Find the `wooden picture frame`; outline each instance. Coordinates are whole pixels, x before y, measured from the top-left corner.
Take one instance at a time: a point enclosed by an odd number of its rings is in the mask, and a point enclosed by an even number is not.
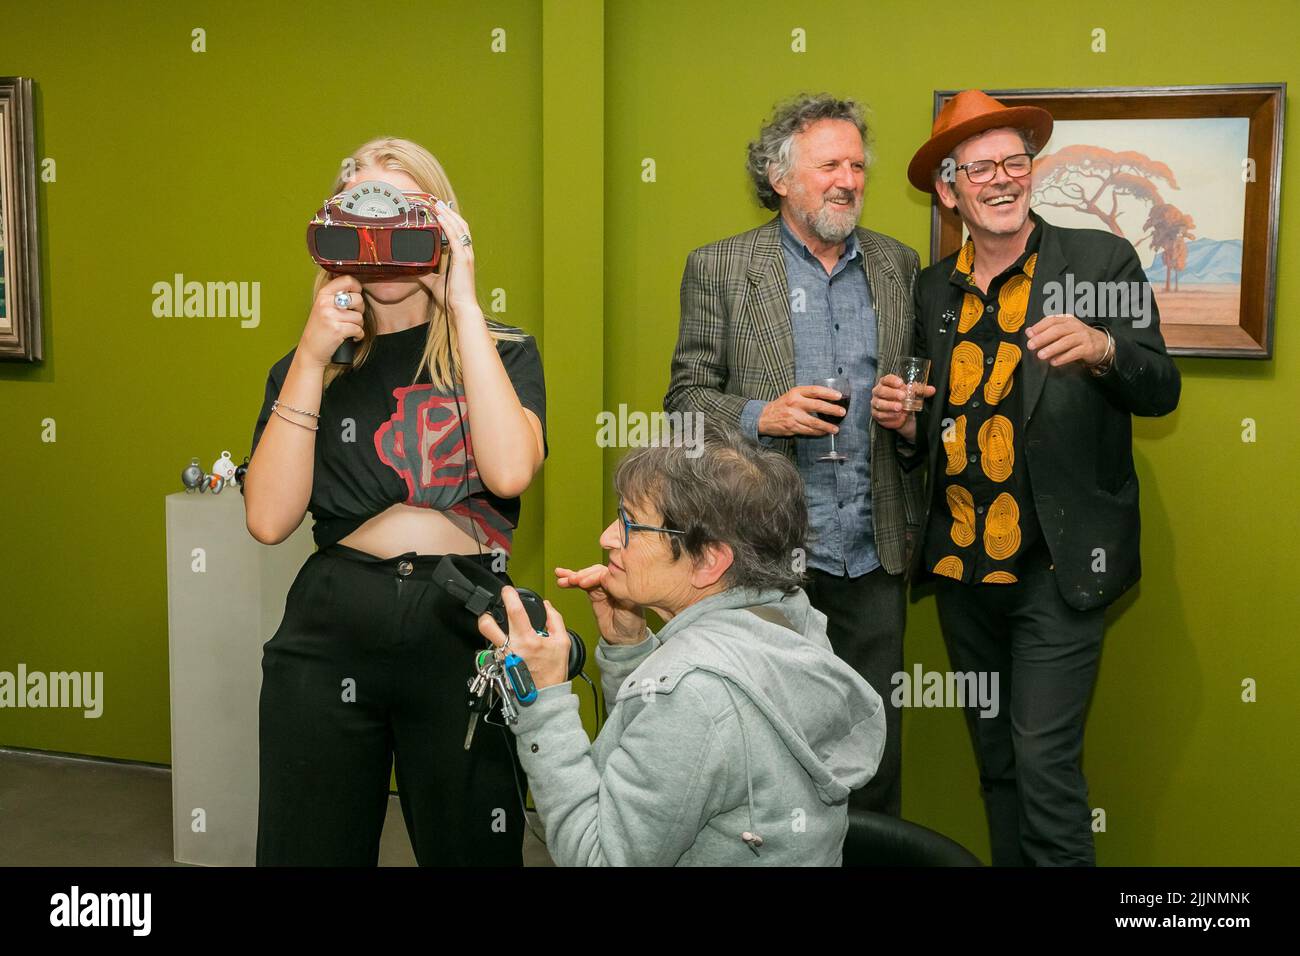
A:
[[[1170,209],[1179,197],[1176,167],[1199,163],[1197,150],[1178,150],[1166,157],[1148,157],[1139,146],[1116,143],[1116,150],[1077,145],[1063,147],[1079,151],[1093,150],[1104,160],[1090,169],[1067,169],[1062,147],[1062,121],[1211,120],[1242,119],[1247,123],[1234,125],[1246,148],[1240,164],[1244,198],[1226,200],[1212,212],[1216,221],[1234,220],[1236,202],[1241,203],[1241,239],[1207,239],[1198,251],[1199,262],[1221,261],[1225,254],[1239,257],[1237,291],[1231,291],[1232,267],[1205,265],[1210,281],[1163,288],[1183,274],[1191,244],[1177,237],[1146,266],[1161,318],[1161,327],[1170,355],[1271,359],[1276,296],[1277,239],[1286,83],[1260,84],[1066,89],[1062,88],[987,90],[988,94],[1009,106],[1032,105],[1047,109],[1058,123],[1048,144],[1039,144],[1034,167],[1035,210],[1052,222],[1053,215],[1098,217],[1096,223],[1063,223],[1116,230],[1118,200],[1122,196],[1131,213],[1126,220],[1129,229],[1149,227],[1151,220],[1140,226],[1141,203]],[[957,251],[964,230],[957,214],[946,209],[936,198],[932,202],[931,263]],[[1091,126],[1118,140],[1126,128],[1139,144],[1159,124],[1145,123],[1140,126]],[[1077,175],[1065,196],[1080,204],[1045,203],[1047,191],[1060,191],[1062,177]],[[933,108],[935,117],[957,90],[934,92]],[[1149,240],[1147,255],[1154,255],[1155,238],[1147,234],[1137,240],[1122,232],[1136,247]],[[1195,142],[1196,126],[1178,125],[1189,146]],[[1202,242],[1192,231],[1196,208],[1188,212],[1186,238]],[[1138,158],[1136,168],[1117,158],[1121,149]],[[1109,217],[1104,203],[1093,203],[1109,187]],[[1115,175],[1127,176],[1124,189],[1115,189]],[[1045,173],[1056,180],[1040,192]],[[1225,168],[1224,185],[1237,189]],[[1164,277],[1163,284],[1150,278],[1153,272]]]
[[[31,78],[0,76],[0,361],[38,362],[42,360],[42,323],[36,183],[37,161],[33,128],[33,99]]]

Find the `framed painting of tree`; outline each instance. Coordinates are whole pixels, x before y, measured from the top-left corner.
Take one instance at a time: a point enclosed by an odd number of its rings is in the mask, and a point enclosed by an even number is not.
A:
[[[1033,168],[1031,207],[1046,220],[1063,227],[1104,229],[1128,239],[1137,251],[1154,295],[1167,348],[1174,355],[1271,359],[1275,303],[1277,233],[1286,84],[1267,84],[1130,88],[986,90],[1006,105],[1034,105],[1048,110],[1056,120],[1050,142],[1038,145]],[[932,207],[931,262],[956,252],[964,238],[961,220],[935,200]],[[935,116],[957,91],[935,91]]]
[[[19,77],[0,77],[0,360],[35,362],[42,360],[42,340],[36,194],[36,160],[32,118],[33,102],[31,79]]]

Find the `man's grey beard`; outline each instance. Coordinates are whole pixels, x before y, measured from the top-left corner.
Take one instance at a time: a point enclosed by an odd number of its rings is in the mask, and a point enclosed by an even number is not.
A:
[[[833,207],[824,206],[814,213],[802,217],[805,225],[822,242],[836,244],[843,241],[853,232],[861,213],[862,206],[860,202],[856,202],[852,207],[846,207],[844,213],[837,213]]]

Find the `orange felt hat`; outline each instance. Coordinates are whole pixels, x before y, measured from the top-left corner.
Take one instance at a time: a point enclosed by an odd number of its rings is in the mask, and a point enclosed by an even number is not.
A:
[[[1039,107],[1029,106],[1009,107],[980,90],[964,90],[952,97],[935,118],[930,139],[917,150],[908,167],[908,179],[915,188],[926,193],[934,193],[933,172],[955,147],[969,137],[991,129],[1005,127],[1033,129],[1039,148],[1046,144],[1053,128],[1053,118],[1049,112]]]

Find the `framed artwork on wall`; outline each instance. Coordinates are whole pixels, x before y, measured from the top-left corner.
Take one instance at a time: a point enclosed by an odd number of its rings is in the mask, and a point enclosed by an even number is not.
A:
[[[1031,206],[1044,220],[1063,227],[1104,229],[1128,239],[1138,253],[1159,309],[1161,328],[1170,355],[1271,359],[1276,291],[1277,236],[1286,84],[1261,84],[1127,88],[985,90],[1006,105],[1033,105],[1049,110],[1056,122],[1049,142],[1040,145],[1034,159]],[[931,261],[935,262],[958,250],[963,240],[963,225],[936,197],[932,206]],[[958,90],[934,92],[935,116]]]
[[[39,255],[40,246],[36,210],[36,159],[33,129],[32,80],[21,77],[0,77],[0,360],[35,362],[42,360],[42,330]]]

